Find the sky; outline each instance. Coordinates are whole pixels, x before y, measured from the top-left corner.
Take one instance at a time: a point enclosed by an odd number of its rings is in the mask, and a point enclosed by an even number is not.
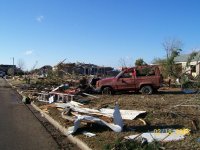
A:
[[[30,70],[36,63],[36,68],[46,65],[55,65],[66,58],[66,62],[78,62],[91,63],[103,66],[108,66],[117,67],[121,65],[121,60],[124,60],[128,66],[133,65],[136,59],[143,58],[147,63],[151,63],[154,58],[162,58],[166,56],[162,44],[167,39],[180,39],[183,43],[182,53],[189,53],[194,49],[200,48],[200,0],[0,0],[0,64],[12,64],[13,57],[17,66],[19,61],[23,61],[25,65],[24,70]]]

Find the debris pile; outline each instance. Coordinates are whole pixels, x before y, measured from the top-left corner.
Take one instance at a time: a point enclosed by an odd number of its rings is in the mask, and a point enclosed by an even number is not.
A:
[[[114,109],[104,108],[98,110],[85,107],[83,104],[71,100],[66,103],[59,102],[61,103],[55,103],[51,105],[46,106],[49,107],[55,107],[60,109],[58,110],[62,109],[61,115],[62,117],[63,118],[68,120],[74,122],[74,126],[69,128],[69,134],[75,133],[80,126],[81,121],[82,122],[91,123],[95,123],[109,127],[111,129],[116,132],[120,132],[123,130],[123,126],[124,126],[123,120],[132,120],[134,119],[139,115],[147,112],[143,111],[129,110],[119,110],[119,108],[118,104],[116,104]]]
[[[26,96],[21,100],[25,103],[29,103],[32,101],[46,113],[47,113],[64,126],[68,128],[68,132],[65,134],[73,134],[85,141],[97,141],[95,142],[87,142],[97,147],[105,143],[112,143],[119,137],[123,139],[123,141],[133,142],[140,141],[138,142],[144,141],[148,143],[153,143],[153,141],[158,141],[167,144],[163,146],[169,147],[174,143],[169,141],[178,141],[181,143],[187,142],[187,144],[190,144],[190,139],[185,137],[191,132],[191,136],[197,141],[199,126],[199,90],[187,89],[183,90],[179,88],[171,93],[169,89],[158,91],[162,94],[155,94],[150,96],[146,95],[132,94],[117,94],[113,96],[107,95],[97,95],[95,89],[95,82],[99,80],[99,78],[81,76],[77,79],[69,77],[63,84],[57,83],[50,81],[46,82],[46,79],[41,80],[41,84],[33,84],[33,79],[31,79],[31,84],[24,83],[20,85],[18,89]],[[153,131],[156,127],[168,131],[170,127],[171,132],[162,132],[158,133]],[[108,140],[102,140],[100,144],[98,140],[103,138],[113,137]],[[188,133],[184,132],[178,132],[175,130],[181,130],[184,129],[188,131]],[[24,81],[19,78],[15,82]],[[138,111],[133,109],[144,110],[146,111]],[[49,84],[43,84],[44,81]],[[118,104],[115,103],[117,99]],[[97,136],[94,138],[87,138]]]
[[[122,132],[124,127],[124,120],[133,120],[142,114],[146,114],[146,111],[128,110],[120,110],[118,105],[116,102],[114,109],[108,108],[100,108],[98,109],[90,108],[83,104],[86,100],[84,102],[82,95],[86,95],[96,99],[98,99],[98,96],[85,93],[81,91],[80,87],[85,88],[84,84],[88,85],[87,82],[83,81],[81,86],[77,88],[72,88],[67,84],[63,84],[54,89],[50,92],[46,93],[39,93],[38,101],[49,103],[52,105],[47,105],[47,107],[55,107],[61,112],[60,114],[62,118],[73,123],[74,126],[68,127],[68,134],[72,134],[76,133],[78,129],[84,125],[93,124],[97,124],[101,125],[106,126],[115,132]],[[141,139],[145,139],[149,144],[153,141],[158,141],[165,142],[181,140],[185,138],[185,135],[188,135],[189,129],[183,134],[177,134],[173,128],[171,133],[161,133],[147,132],[128,136],[124,136],[126,140],[135,140],[137,141]],[[82,134],[87,135],[85,136],[92,137],[96,135],[87,131],[83,131]],[[142,119],[140,119],[145,126],[146,122]]]

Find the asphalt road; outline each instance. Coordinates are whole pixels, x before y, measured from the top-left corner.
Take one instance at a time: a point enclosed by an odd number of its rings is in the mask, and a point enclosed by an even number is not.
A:
[[[0,79],[0,149],[3,150],[55,150],[59,149],[57,142],[56,142],[50,134],[38,120],[28,108],[28,107],[23,104],[20,99],[16,92],[8,85],[6,81],[1,78]]]

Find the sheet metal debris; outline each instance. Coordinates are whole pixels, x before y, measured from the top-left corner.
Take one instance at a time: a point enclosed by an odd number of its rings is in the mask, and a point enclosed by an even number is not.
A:
[[[68,107],[72,109],[72,110],[80,113],[91,114],[89,115],[93,114],[109,117],[113,118],[114,109],[111,109],[103,108],[99,110],[95,109],[92,109],[83,107],[82,108],[83,104],[73,101],[68,102],[70,103],[55,103],[56,107],[61,107],[63,108]],[[145,111],[129,110],[120,110],[120,111],[122,118],[122,119],[127,120],[132,120],[134,119],[139,115],[147,112]]]
[[[69,128],[68,129],[68,134],[72,134],[75,133],[80,126],[80,122],[83,121],[89,121],[93,123],[96,123],[107,126],[108,127],[114,131],[117,132],[121,132],[123,129],[123,121],[121,115],[119,111],[118,105],[116,105],[114,113],[113,112],[114,123],[109,123],[103,120],[96,117],[84,115],[78,115],[74,123],[74,126],[73,126]]]
[[[130,110],[120,110],[120,111],[122,118],[122,119],[131,120],[135,119],[138,115],[146,113],[146,111],[142,111]],[[100,109],[100,112],[104,114],[106,114],[110,116],[112,116],[112,115],[114,111],[114,109],[105,108],[101,108],[103,109]]]
[[[119,110],[119,108],[118,104],[116,104],[114,109],[104,108],[98,110],[85,107],[83,104],[74,101],[74,97],[75,95],[69,93],[74,89],[70,89],[69,85],[63,84],[58,87],[52,90],[51,92],[47,93],[39,93],[38,100],[44,102],[51,103],[49,104],[54,103],[53,105],[58,108],[61,112],[61,117],[70,121],[74,122],[74,126],[69,128],[69,134],[75,133],[80,126],[81,121],[82,122],[91,123],[95,123],[107,126],[111,129],[116,132],[121,132],[123,129],[124,124],[122,119],[127,120],[131,120],[135,119],[138,115],[145,113],[146,113],[146,111],[126,110]],[[86,93],[82,92],[82,94],[89,96],[93,98],[97,98],[99,97]]]

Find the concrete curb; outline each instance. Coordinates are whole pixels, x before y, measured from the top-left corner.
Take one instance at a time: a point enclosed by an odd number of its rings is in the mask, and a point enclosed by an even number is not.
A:
[[[82,150],[92,150],[92,149],[88,147],[88,145],[79,139],[71,135],[66,134],[68,133],[68,132],[66,128],[61,125],[55,120],[50,116],[44,112],[32,102],[31,104],[34,109],[40,112],[42,116],[46,119],[57,129],[69,139],[70,141],[71,142],[76,145]],[[23,97],[22,93],[17,89],[10,83],[6,80],[9,85],[18,92],[18,94],[22,96]]]
[[[42,116],[43,116],[57,129],[66,136],[67,136],[67,137],[72,143],[77,145],[80,149],[85,150],[92,150],[92,149],[88,147],[88,145],[79,139],[71,135],[66,134],[68,133],[68,132],[66,128],[61,125],[55,120],[50,116],[44,112],[32,102],[31,104],[33,107],[35,109],[40,112]]]

